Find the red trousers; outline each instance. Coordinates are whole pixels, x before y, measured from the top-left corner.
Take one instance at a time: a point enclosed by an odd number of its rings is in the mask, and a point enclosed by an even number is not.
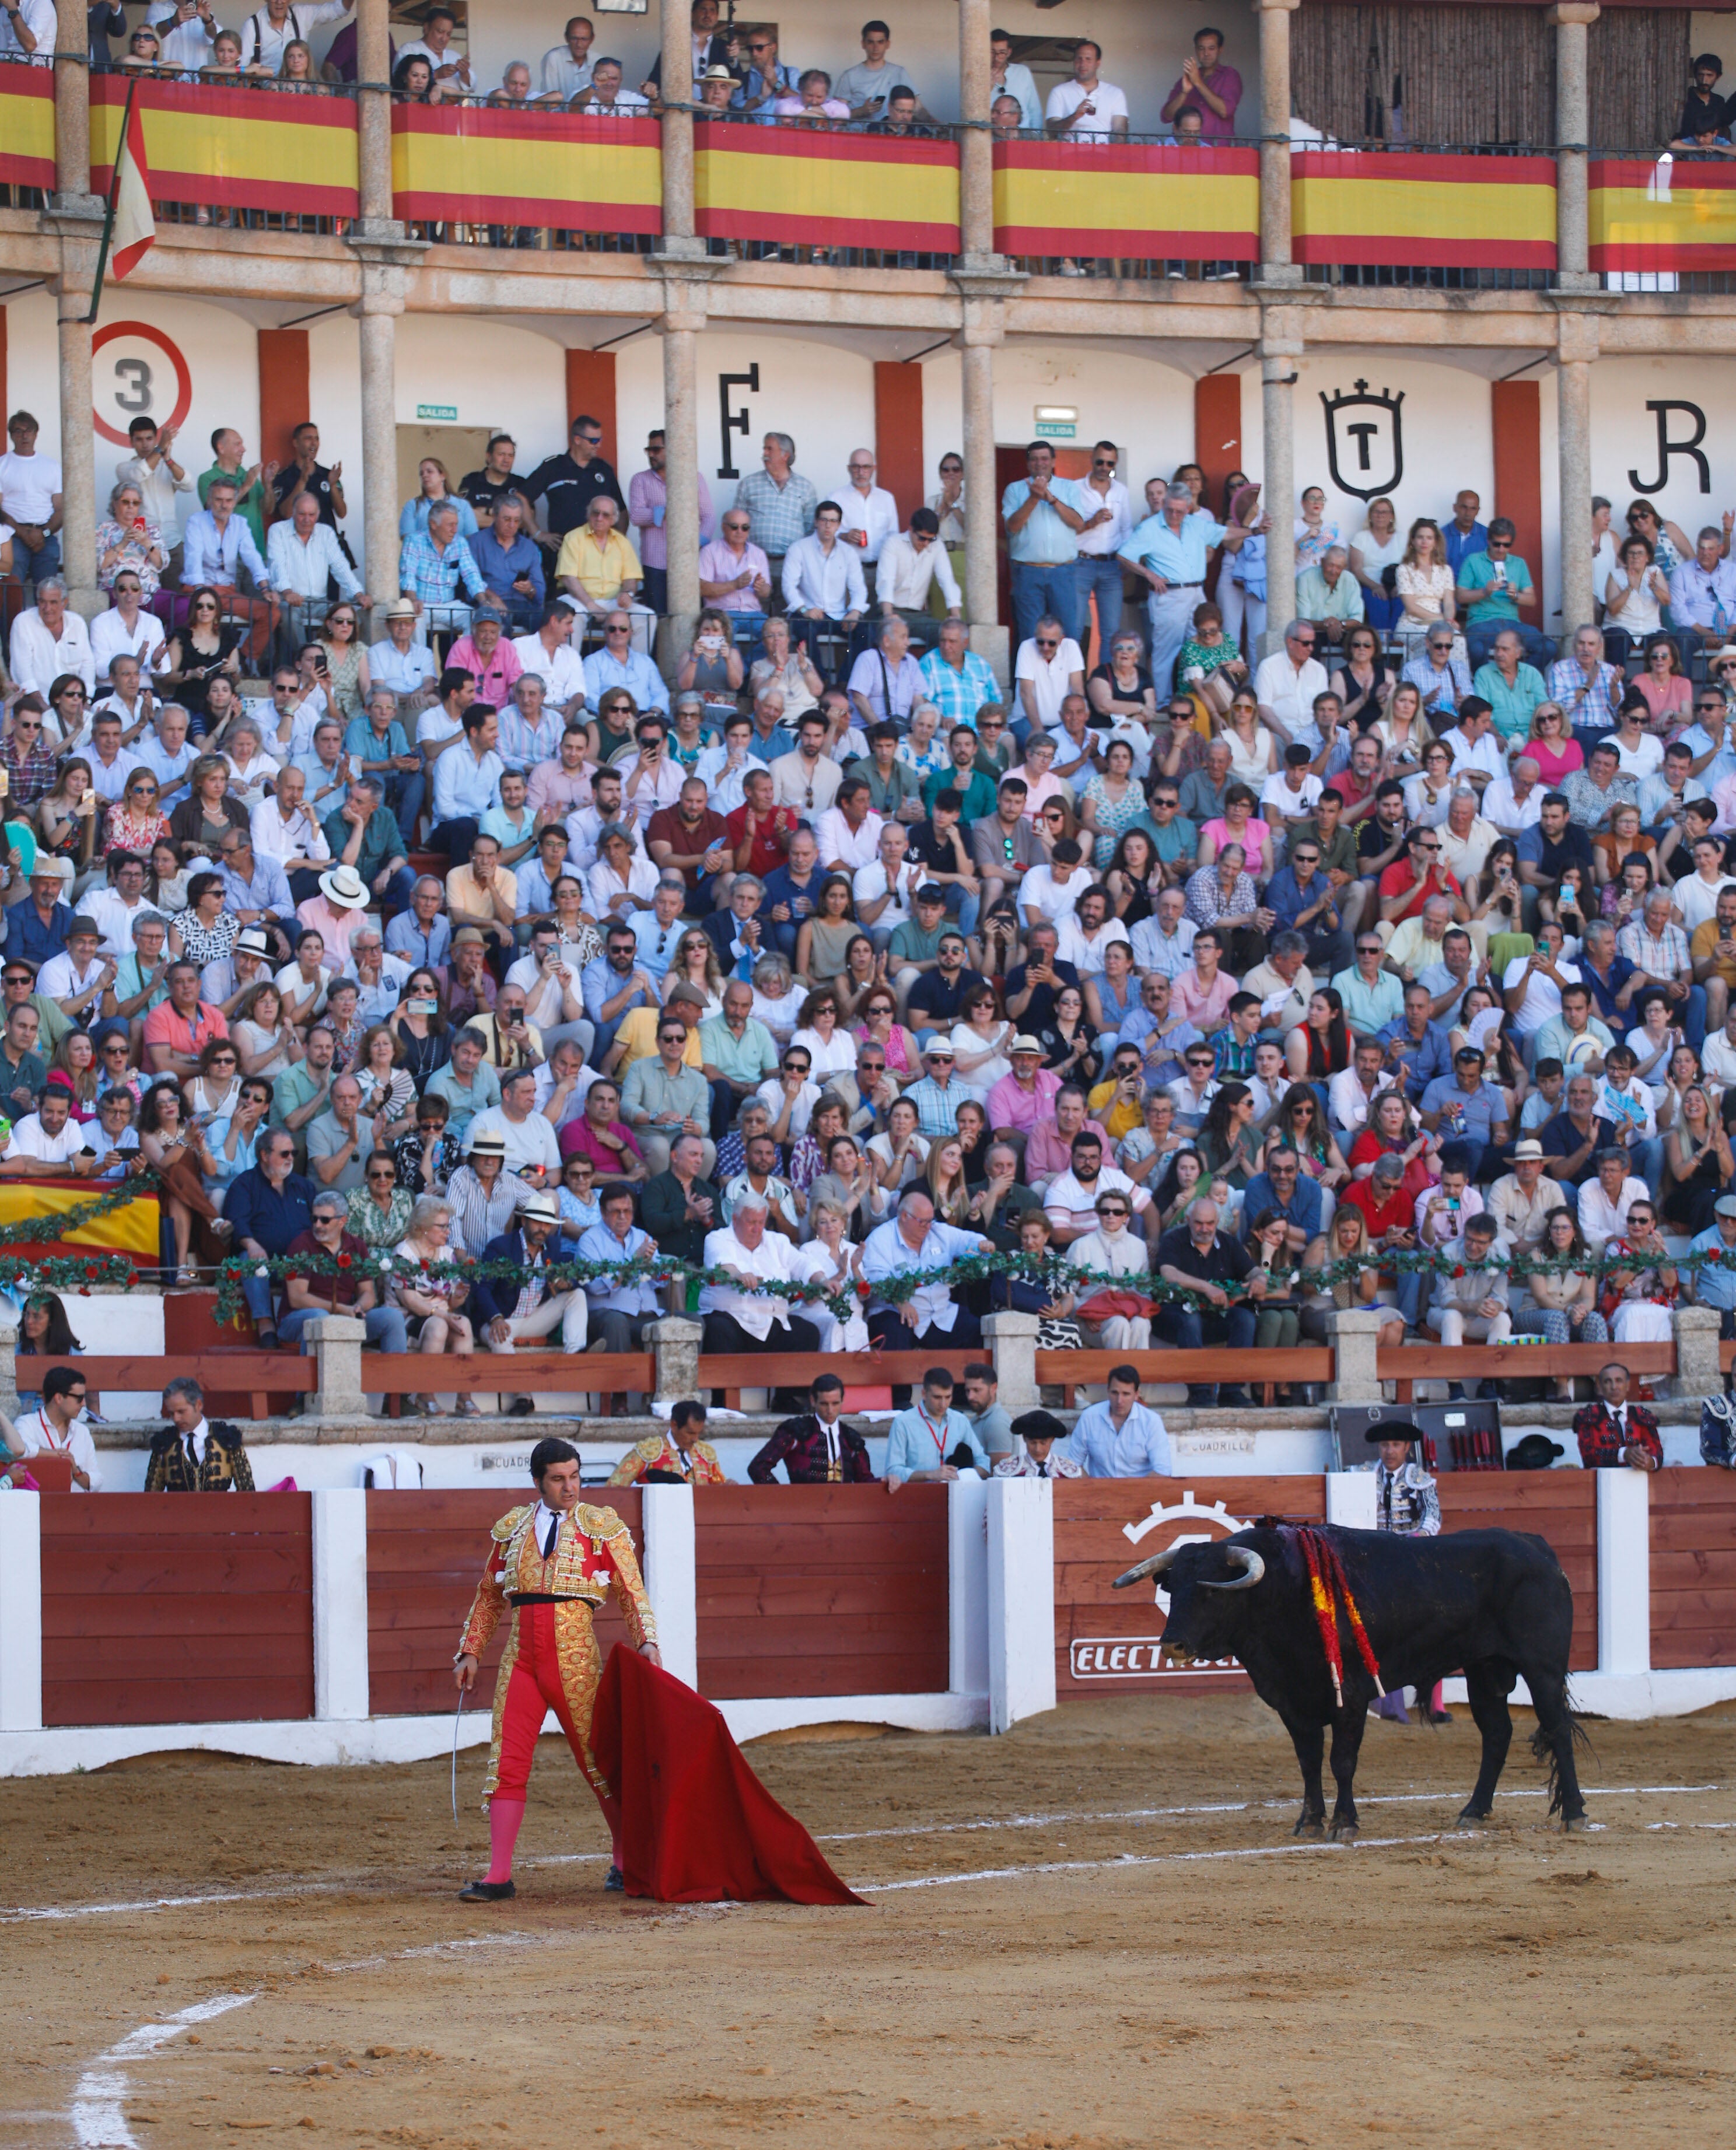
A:
[[[553,1710],[582,1773],[596,1794],[613,1832],[618,1827],[619,1807],[590,1749],[591,1724],[601,1668],[589,1606],[576,1602],[529,1604],[514,1607],[512,1628],[497,1679],[490,1766],[484,1789],[485,1803],[494,1795],[508,1801],[524,1801],[537,1744],[547,1711]]]

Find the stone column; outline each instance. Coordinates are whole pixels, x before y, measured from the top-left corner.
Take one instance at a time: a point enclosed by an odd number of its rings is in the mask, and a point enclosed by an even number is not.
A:
[[[352,239],[351,244],[361,263],[362,295],[351,310],[358,319],[363,451],[364,581],[376,606],[382,606],[399,594],[399,542],[396,440],[396,417],[395,366],[396,320],[405,305],[404,264],[426,250],[426,242],[406,241],[391,245]]]
[[[1382,1401],[1382,1390],[1376,1374],[1376,1342],[1380,1328],[1390,1317],[1379,1310],[1360,1307],[1332,1311],[1326,1318],[1335,1350],[1335,1376],[1326,1392],[1329,1402],[1370,1404]]]
[[[1723,1376],[1719,1362],[1720,1320],[1717,1309],[1690,1305],[1676,1308],[1673,1315],[1677,1365],[1669,1391],[1673,1398],[1699,1400],[1723,1390]]]
[[[1564,291],[1599,289],[1601,279],[1588,271],[1588,207],[1587,169],[1589,142],[1588,28],[1598,17],[1601,8],[1591,0],[1564,0],[1549,9],[1547,19],[1556,28],[1557,287]]]
[[[90,201],[90,137],[87,10],[73,0],[60,0],[57,15],[54,68],[56,204],[71,200]]]
[[[1039,1322],[1035,1315],[1014,1312],[997,1312],[983,1316],[982,1329],[996,1370],[1000,1402],[1011,1416],[1038,1407],[1041,1400],[1034,1363]]]
[[[992,101],[990,36],[992,23],[989,0],[959,0],[961,119],[965,124],[960,136],[961,254],[966,266],[993,266],[992,139],[987,129]]]
[[[1264,657],[1283,647],[1283,632],[1294,613],[1295,586],[1294,527],[1296,502],[1294,443],[1294,386],[1303,341],[1279,309],[1268,312],[1260,347],[1263,389],[1264,462],[1263,506],[1272,519],[1265,542],[1268,592],[1268,626],[1259,654]]]
[[[961,354],[962,457],[965,467],[966,542],[965,587],[972,647],[991,664],[1004,689],[1010,689],[1010,661],[1007,631],[999,624],[997,589],[998,497],[995,477],[994,349],[1005,337],[1005,301],[1022,289],[1024,275],[1004,268],[959,266],[949,278],[962,300],[962,322],[957,337]]]
[[[0,1305],[0,1411],[14,1420],[18,1416],[19,1409],[16,1384],[16,1350],[18,1332],[18,1319],[9,1305]]]
[[[313,1411],[318,1418],[355,1418],[365,1414],[366,1404],[362,1385],[361,1352],[366,1336],[366,1325],[361,1319],[328,1314],[307,1323],[303,1333],[313,1341],[316,1367],[316,1389]]]
[[[1260,93],[1260,280],[1266,284],[1300,284],[1303,273],[1291,261],[1290,129],[1292,102],[1289,18],[1300,0],[1254,0],[1259,23]]]
[[[401,235],[401,224],[396,219],[391,164],[391,107],[387,86],[390,76],[389,0],[357,0],[358,54],[357,103],[361,218],[357,230],[361,237],[386,240]]]
[[[665,311],[662,325],[664,404],[666,507],[665,532],[668,561],[667,614],[659,631],[659,656],[671,669],[689,646],[700,606],[698,558],[700,544],[697,363],[698,337],[706,317],[704,279],[665,272]]]
[[[92,385],[92,328],[83,317],[89,313],[105,204],[90,191],[90,134],[87,25],[84,10],[63,0],[57,14],[54,68],[57,186],[41,221],[43,231],[60,242],[59,272],[53,282],[58,298],[61,461],[64,470],[61,538],[63,575],[73,608],[90,618],[108,603],[97,588],[95,574],[96,487]]]
[[[1562,312],[1557,326],[1557,412],[1562,639],[1566,647],[1577,627],[1593,621],[1593,568],[1590,524],[1592,484],[1590,425],[1591,362],[1597,356],[1600,334],[1595,315]]]
[[[656,1370],[654,1401],[672,1402],[699,1397],[697,1370],[703,1327],[699,1321],[684,1316],[668,1316],[648,1325],[646,1334],[654,1350]]]
[[[661,85],[663,96],[661,160],[663,218],[662,252],[675,255],[703,253],[703,247],[694,237],[694,129],[691,30],[689,9],[681,0],[661,0]]]

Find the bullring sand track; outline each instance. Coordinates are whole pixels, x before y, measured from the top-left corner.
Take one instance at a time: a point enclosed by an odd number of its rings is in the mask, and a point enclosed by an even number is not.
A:
[[[1293,1843],[1299,1784],[1282,1728],[1248,1696],[1069,1705],[1000,1739],[868,1736],[760,1744],[750,1758],[874,1909],[665,1908],[603,1895],[601,1820],[558,1742],[542,1742],[512,1905],[461,1906],[453,1892],[481,1867],[480,1755],[461,1764],[461,1824],[452,1824],[445,1765],[317,1772],[187,1755],[147,1759],[95,1775],[7,1784],[8,2035],[0,2067],[0,2144],[462,2145],[1082,2146],[1355,2144],[1703,2145],[1736,2132],[1736,2062],[1728,2038],[1736,1949],[1736,1708],[1654,1725],[1592,1724],[1585,1777],[1593,1828],[1569,1838],[1549,1826],[1522,1718],[1493,1824],[1471,1835],[1451,1828],[1476,1771],[1475,1731],[1370,1725],[1359,1780],[1365,1835],[1354,1849]]]

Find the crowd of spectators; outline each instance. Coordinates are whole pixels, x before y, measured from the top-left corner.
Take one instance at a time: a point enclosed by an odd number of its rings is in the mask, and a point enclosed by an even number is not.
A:
[[[969,503],[950,455],[929,505],[902,517],[864,449],[824,499],[777,432],[706,538],[692,647],[660,668],[646,647],[668,592],[662,436],[623,489],[594,417],[575,418],[568,451],[521,476],[509,436],[457,482],[431,457],[402,515],[399,593],[366,593],[342,547],[343,478],[308,424],[280,469],[221,429],[199,477],[141,419],[94,564],[114,602],[86,628],[55,570],[61,478],[17,411],[0,483],[35,600],[14,621],[0,762],[8,781],[2,1174],[151,1179],[164,1199],[166,1271],[185,1283],[230,1250],[289,1265],[245,1284],[260,1335],[290,1345],[320,1309],[351,1308],[385,1350],[635,1349],[670,1295],[655,1283],[562,1284],[563,1254],[608,1267],[651,1247],[710,1274],[699,1304],[711,1351],[973,1346],[995,1308],[1037,1312],[1058,1345],[1274,1345],[1325,1336],[1335,1306],[1390,1305],[1391,1337],[1649,1339],[1689,1293],[1736,1320],[1736,1288],[1669,1256],[1736,1238],[1736,877],[1725,866],[1736,816],[1736,648],[1720,640],[1733,573],[1717,530],[1686,540],[1636,501],[1628,545],[1673,553],[1653,638],[1637,644],[1619,603],[1554,653],[1510,526],[1461,492],[1445,524],[1376,514],[1347,539],[1311,488],[1294,526],[1305,611],[1256,664],[1203,587],[1240,568],[1246,626],[1267,520],[1243,480],[1220,521],[1193,465],[1150,484],[1137,523],[1109,442],[1068,482],[1042,442],[1002,501],[1017,624],[1010,696],[970,643],[955,576]],[[523,1288],[336,1279],[319,1256],[351,1249],[519,1268]],[[1547,1250],[1584,1268],[1501,1281],[1455,1266]],[[771,1295],[766,1281],[835,1285],[856,1308]],[[269,696],[245,693],[245,659],[275,643]],[[973,1256],[1018,1251],[1030,1275],[971,1274]],[[1129,573],[1149,590],[1143,623],[1119,601]],[[965,1263],[956,1280],[879,1287]],[[1047,1275],[1046,1255],[1103,1281]],[[1088,605],[1104,654],[1087,668]]]

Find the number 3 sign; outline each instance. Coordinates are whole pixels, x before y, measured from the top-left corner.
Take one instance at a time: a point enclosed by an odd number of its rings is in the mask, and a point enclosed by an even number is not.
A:
[[[139,321],[114,322],[97,331],[92,341],[94,389],[93,421],[97,432],[103,439],[121,446],[130,445],[126,426],[136,417],[149,416],[160,427],[181,425],[191,406],[192,390],[190,371],[180,349],[161,331]],[[174,374],[172,401],[159,364],[137,350],[141,344],[160,354]],[[104,363],[101,356],[105,348],[119,341],[127,346]]]

